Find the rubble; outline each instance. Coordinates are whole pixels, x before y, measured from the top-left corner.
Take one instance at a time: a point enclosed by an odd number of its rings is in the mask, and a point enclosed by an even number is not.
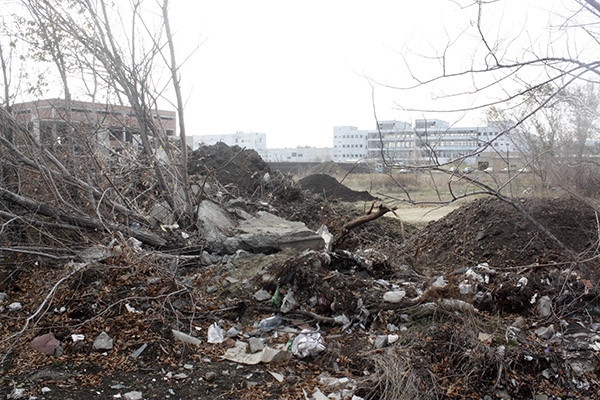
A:
[[[99,249],[96,257],[88,254],[75,272],[68,259],[36,264],[39,260],[18,264],[3,288],[0,330],[2,365],[0,396],[43,394],[44,398],[142,396],[157,398],[338,398],[342,399],[411,398],[597,398],[600,394],[597,354],[600,350],[600,294],[598,290],[599,259],[590,247],[598,239],[594,214],[567,200],[521,202],[587,261],[574,261],[536,232],[520,214],[493,200],[477,200],[419,231],[389,215],[360,226],[338,241],[333,240],[343,225],[363,214],[343,203],[323,203],[239,150],[220,155],[214,148],[195,154],[191,161],[201,174],[191,178],[203,194],[198,210],[201,229],[184,238],[174,221],[159,221],[171,235],[173,247],[151,250],[124,237],[90,247]],[[228,156],[234,159],[228,168],[213,172]],[[21,304],[21,310],[9,311],[8,301]],[[48,357],[60,347],[65,353],[57,357]]]

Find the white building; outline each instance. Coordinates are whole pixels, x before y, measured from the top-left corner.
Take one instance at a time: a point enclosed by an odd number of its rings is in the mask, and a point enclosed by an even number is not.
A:
[[[267,149],[266,153],[266,157],[262,158],[267,162],[324,162],[332,160],[332,149],[330,148],[304,147],[300,146],[295,148],[281,148]]]
[[[334,145],[333,152],[333,162],[351,162],[367,158],[367,140],[368,132],[363,130],[358,130],[357,127],[351,126],[337,126],[333,128],[333,141]]]
[[[215,135],[196,135],[187,137],[187,143],[193,150],[197,149],[200,145],[213,145],[217,143],[222,142],[230,146],[236,145],[243,148],[255,150],[264,160],[267,154],[266,143],[266,134],[262,133],[251,133],[237,132],[233,134]]]
[[[476,127],[459,127],[451,126],[448,122],[435,119],[420,119],[415,121],[414,126],[405,122],[397,121],[380,121],[376,130],[367,131],[367,158],[372,159],[380,159],[385,158],[386,162],[392,164],[429,164],[444,164],[459,159],[468,164],[475,165],[480,157],[495,154],[515,153],[516,147],[513,139],[508,135],[497,136],[503,131],[501,124],[495,124],[491,123],[486,126]]]

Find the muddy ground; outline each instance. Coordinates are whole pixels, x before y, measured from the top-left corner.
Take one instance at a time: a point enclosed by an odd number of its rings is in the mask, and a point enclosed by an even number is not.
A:
[[[0,302],[0,396],[15,398],[62,399],[72,398],[217,399],[338,399],[537,399],[600,398],[598,367],[600,347],[600,324],[598,228],[595,210],[575,199],[519,199],[519,205],[558,239],[566,248],[542,233],[518,209],[494,199],[476,200],[421,229],[388,215],[346,233],[334,249],[317,248],[299,253],[291,249],[265,254],[240,251],[230,255],[202,253],[200,241],[183,252],[147,249],[124,237],[111,243],[85,244],[88,257],[75,260],[19,256],[3,257],[0,291],[6,294]],[[267,210],[289,220],[302,221],[314,231],[324,224],[339,238],[343,224],[364,214],[353,205],[312,194],[238,149],[209,148],[193,154],[194,180],[214,187],[205,194],[221,203],[243,196],[246,213]],[[272,348],[284,359],[250,365],[226,359],[240,342]],[[32,347],[33,339],[52,334],[49,355]],[[96,348],[94,342],[103,331],[113,340],[111,348]],[[295,344],[314,345],[307,356],[293,350]],[[264,328],[266,318],[280,316],[273,329]],[[224,330],[216,343],[209,343],[209,332],[219,331]],[[178,331],[190,336],[185,341],[178,339]]]

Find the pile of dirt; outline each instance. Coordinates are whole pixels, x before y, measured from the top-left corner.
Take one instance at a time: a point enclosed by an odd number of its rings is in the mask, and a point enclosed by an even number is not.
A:
[[[454,211],[438,221],[431,222],[415,237],[406,246],[406,254],[410,264],[420,271],[450,271],[486,262],[495,267],[525,266],[535,263],[545,264],[552,261],[564,260],[566,255],[560,245],[546,235],[513,206],[494,198],[477,199]],[[574,199],[523,199],[515,201],[567,247],[577,253],[587,250],[597,240],[596,219],[594,210]]]
[[[215,180],[234,196],[244,195],[249,198],[259,192],[262,185],[268,184],[272,171],[255,150],[245,150],[237,146],[229,146],[221,142],[211,146],[202,146],[189,154],[188,169],[189,174],[213,178],[208,182],[215,182]]]
[[[298,181],[299,186],[303,189],[311,192],[315,194],[322,195],[329,199],[336,199],[349,202],[377,200],[366,191],[355,191],[338,182],[335,178],[325,174],[312,174]]]

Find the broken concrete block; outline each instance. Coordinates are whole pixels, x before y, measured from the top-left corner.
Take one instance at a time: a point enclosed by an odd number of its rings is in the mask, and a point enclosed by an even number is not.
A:
[[[236,222],[231,217],[228,212],[213,202],[208,200],[205,200],[200,203],[198,210],[198,224],[205,240],[211,243],[217,243],[225,239],[228,235],[229,231],[236,226]]]
[[[238,227],[239,235],[236,236],[242,248],[259,252],[292,248],[300,251],[310,249],[319,249],[323,248],[324,244],[323,238],[306,227],[305,223],[299,222],[289,221],[264,211],[259,211],[255,217],[241,222]]]

